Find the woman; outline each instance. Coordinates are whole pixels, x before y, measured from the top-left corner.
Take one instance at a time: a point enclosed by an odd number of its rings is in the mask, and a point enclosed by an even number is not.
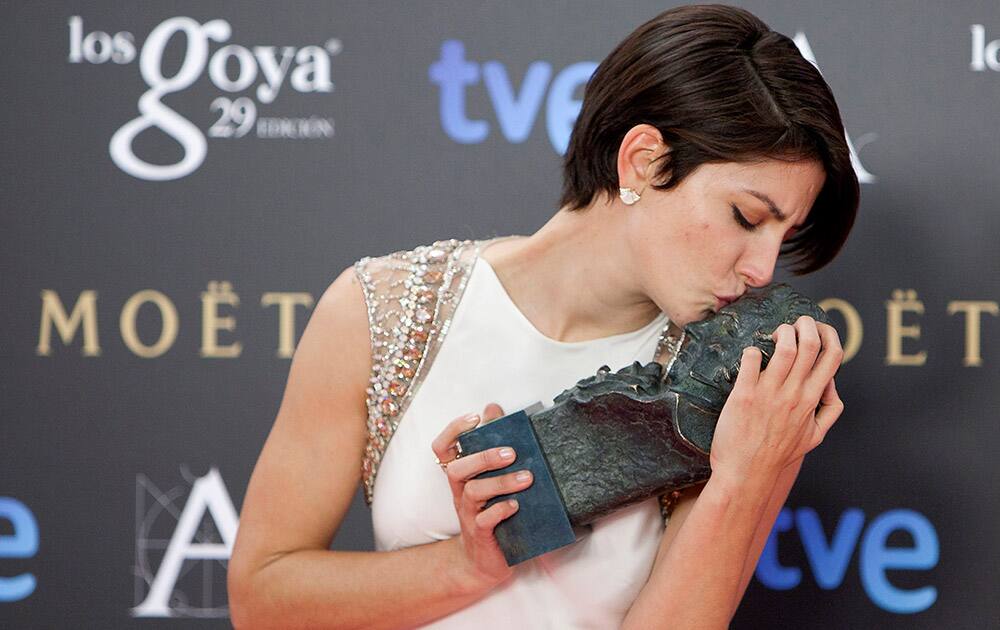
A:
[[[296,351],[282,405],[249,484],[229,572],[231,614],[236,627],[547,627],[726,628],[736,609],[771,528],[807,452],[819,444],[843,409],[832,378],[843,356],[836,331],[807,317],[775,330],[776,353],[764,372],[759,351],[748,349],[713,439],[710,481],[680,494],[665,525],[655,498],[604,518],[574,544],[510,569],[502,559],[492,529],[518,509],[511,500],[482,509],[487,500],[531,485],[517,475],[516,454],[499,449],[455,460],[454,438],[478,423],[553,397],[603,363],[616,367],[666,356],[665,331],[705,317],[750,288],[770,283],[779,253],[790,257],[798,273],[819,269],[837,254],[853,224],[859,193],[838,109],[826,83],[790,41],[741,8],[710,5],[673,8],[637,28],[605,59],[589,82],[567,152],[561,209],[535,235],[480,242],[449,241],[360,262],[342,273],[321,298]],[[340,552],[327,549],[361,482],[371,503],[378,552]],[[492,480],[471,479],[483,470],[509,467],[510,473]]]

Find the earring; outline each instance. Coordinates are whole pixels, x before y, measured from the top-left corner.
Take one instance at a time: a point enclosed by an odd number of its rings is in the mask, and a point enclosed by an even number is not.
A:
[[[620,191],[619,196],[624,204],[631,206],[641,199],[640,195],[632,189],[628,187],[620,187]]]

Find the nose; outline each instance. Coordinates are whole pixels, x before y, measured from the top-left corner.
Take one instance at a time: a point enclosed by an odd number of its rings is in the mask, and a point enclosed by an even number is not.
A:
[[[780,238],[757,241],[750,245],[738,261],[736,271],[744,280],[747,285],[757,288],[765,286],[772,281],[777,260],[780,250],[781,242]]]

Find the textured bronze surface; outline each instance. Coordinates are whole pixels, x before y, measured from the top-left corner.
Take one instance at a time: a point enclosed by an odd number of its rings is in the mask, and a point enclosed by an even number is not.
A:
[[[708,319],[687,325],[681,349],[667,371],[656,361],[643,365],[638,362],[613,373],[606,366],[556,397],[554,406],[531,415],[531,422],[573,525],[585,525],[605,514],[651,497],[705,481],[711,473],[708,455],[718,417],[736,379],[743,349],[752,345],[762,349],[764,367],[775,349],[770,335],[782,323],[792,324],[803,314],[828,323],[827,315],[816,303],[781,283],[749,292]]]

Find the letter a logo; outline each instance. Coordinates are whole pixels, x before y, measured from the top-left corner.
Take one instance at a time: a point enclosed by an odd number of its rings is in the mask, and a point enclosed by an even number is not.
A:
[[[206,475],[194,481],[189,497],[177,520],[177,524],[145,599],[131,610],[132,615],[138,617],[166,617],[179,616],[168,605],[185,560],[227,560],[230,556],[238,526],[238,516],[218,469],[212,467]],[[196,541],[199,526],[206,512],[210,513],[223,541],[222,543],[201,543]],[[143,474],[137,478],[137,485],[144,487],[147,492],[155,490]],[[157,503],[161,505],[166,501],[166,511],[170,511],[168,494],[156,492]],[[138,526],[141,531],[146,523],[140,522]],[[137,551],[140,543],[150,542],[137,540]],[[210,609],[211,613],[218,613],[217,609]]]

